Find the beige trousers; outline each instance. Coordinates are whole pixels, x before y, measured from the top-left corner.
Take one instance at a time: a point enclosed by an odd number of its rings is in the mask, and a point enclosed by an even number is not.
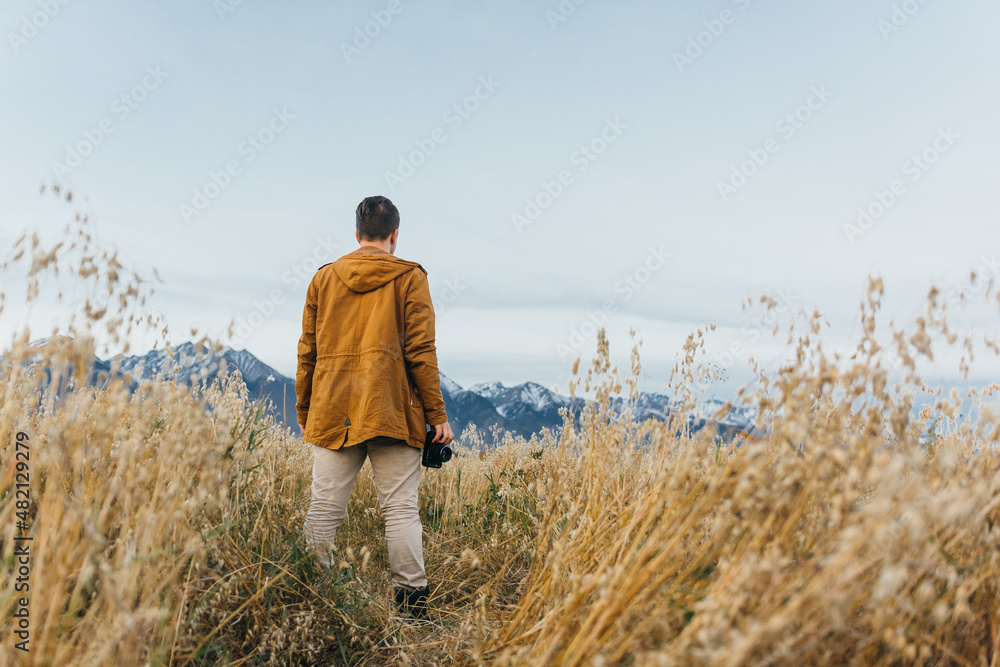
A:
[[[334,450],[312,445],[314,459],[310,506],[305,521],[304,531],[308,548],[317,552],[323,562],[333,565],[332,541],[347,515],[347,507],[356,478],[367,456],[371,464],[380,507],[385,520],[385,535],[388,548],[391,574],[394,585],[410,590],[426,587],[427,583],[422,554],[422,527],[419,516],[418,493],[421,471],[421,451],[398,439],[379,436],[356,445]]]

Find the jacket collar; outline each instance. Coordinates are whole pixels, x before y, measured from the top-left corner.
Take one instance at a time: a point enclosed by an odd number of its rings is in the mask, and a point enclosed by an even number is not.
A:
[[[390,255],[392,254],[376,246],[366,245],[362,245],[356,250],[351,254],[372,255]]]

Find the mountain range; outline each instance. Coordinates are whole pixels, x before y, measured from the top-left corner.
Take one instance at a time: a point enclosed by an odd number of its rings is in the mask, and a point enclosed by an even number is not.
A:
[[[134,391],[140,381],[175,375],[178,381],[192,384],[205,381],[209,383],[217,377],[223,364],[230,372],[239,370],[251,400],[267,398],[269,412],[296,435],[301,435],[296,419],[295,379],[284,376],[246,350],[227,348],[209,355],[206,346],[200,360],[194,343],[189,341],[175,346],[173,365],[165,350],[152,350],[140,355],[120,356],[117,372],[125,376],[130,389]],[[441,373],[441,388],[451,426],[458,436],[470,423],[486,434],[495,426],[527,438],[546,427],[557,428],[564,422],[558,410],[565,407],[579,414],[586,400],[558,393],[534,382],[508,387],[497,381],[480,383],[464,388]],[[669,415],[670,397],[664,394],[643,392],[631,408],[638,420],[652,418],[662,421]],[[753,431],[754,415],[748,408],[733,408],[718,422],[719,434],[728,439],[736,432]],[[721,401],[709,400],[701,403],[687,418],[692,430],[696,431],[706,426],[706,417],[714,414],[723,406]],[[89,376],[92,384],[99,385],[107,381],[114,360],[95,357]],[[621,396],[611,399],[616,413],[630,408]],[[47,339],[40,339],[30,344],[40,348],[47,344]]]

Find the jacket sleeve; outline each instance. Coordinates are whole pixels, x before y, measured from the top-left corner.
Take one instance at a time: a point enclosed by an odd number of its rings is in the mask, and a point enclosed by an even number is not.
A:
[[[317,305],[317,296],[314,283],[311,281],[307,290],[306,299],[302,317],[302,333],[298,341],[296,382],[295,386],[297,398],[296,406],[298,421],[301,425],[306,423],[310,402],[312,383],[316,359],[316,344],[315,333]]]
[[[428,283],[423,269],[417,268],[411,272],[411,279],[407,287],[404,310],[404,357],[407,369],[413,378],[423,404],[426,423],[433,425],[445,424],[448,420],[440,384],[435,342],[435,316]]]

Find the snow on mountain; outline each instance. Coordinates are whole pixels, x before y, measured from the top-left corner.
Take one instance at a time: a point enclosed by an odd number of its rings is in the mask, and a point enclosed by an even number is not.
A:
[[[559,406],[568,405],[570,401],[568,397],[560,395],[534,382],[528,382],[508,388],[498,381],[475,384],[469,389],[489,399],[496,404],[505,405],[519,403],[530,407],[535,410],[544,410],[554,405]]]
[[[507,389],[498,381],[491,381],[489,382],[484,382],[473,385],[469,388],[469,390],[487,398],[493,398]]]
[[[498,381],[477,383],[465,389],[442,374],[442,388],[450,421],[458,434],[469,423],[475,423],[482,431],[494,424],[528,437],[546,427],[559,428],[564,421],[558,410],[563,407],[569,407],[578,415],[587,401],[579,398],[571,399],[532,381],[509,387]],[[630,413],[638,422],[650,419],[665,421],[670,413],[671,398],[667,395],[653,392],[640,392],[636,400],[618,396],[611,399],[611,409],[621,414]],[[749,429],[754,417],[753,410],[745,407],[733,407],[719,422],[719,432],[725,437],[734,431]],[[687,419],[694,430],[705,427],[724,405],[722,401],[710,399],[699,404],[699,415],[691,414]]]
[[[496,381],[474,384],[470,390],[489,400],[498,414],[504,418],[507,429],[528,437],[546,427],[556,428],[562,425],[563,419],[559,412],[560,408],[574,405],[579,409],[584,402],[576,398],[574,403],[567,397],[558,394],[534,382],[527,382],[509,388]]]
[[[669,412],[670,397],[662,394],[650,392],[640,392],[637,400],[633,401],[627,397],[613,397],[611,402],[614,409],[622,413],[631,412],[635,419],[639,421],[644,421],[651,418],[660,421],[665,421]]]
[[[448,378],[442,373],[440,373],[441,385],[443,391],[447,391],[454,394],[464,391],[462,387],[452,380]]]
[[[193,384],[210,384],[219,374],[223,367],[231,374],[237,369],[247,389],[249,400],[266,399],[270,401],[269,412],[281,423],[285,424],[296,434],[300,433],[297,423],[295,407],[296,399],[294,379],[284,376],[255,357],[251,352],[228,347],[208,355],[208,345],[201,347],[200,358],[194,342],[188,341],[172,347],[173,361],[164,349],[150,350],[144,354],[132,355],[117,355],[106,360],[95,357],[91,374],[91,383],[98,385],[106,381],[112,370],[119,376],[126,378],[129,388],[134,392],[141,381],[159,379],[175,379],[180,383]]]
[[[295,407],[296,399],[294,379],[282,375],[247,351],[227,347],[212,354],[206,354],[208,347],[204,347],[200,359],[194,343],[189,341],[173,347],[174,357],[172,363],[165,350],[159,349],[136,355],[120,356],[106,360],[95,358],[90,381],[96,385],[104,382],[114,363],[118,362],[117,373],[128,376],[130,388],[134,391],[140,381],[166,377],[190,384],[211,383],[223,367],[240,372],[251,400],[265,398],[270,400],[270,411],[279,423],[283,423],[299,435]],[[560,409],[568,408],[578,416],[588,401],[563,395],[534,382],[528,382],[508,387],[498,381],[478,383],[466,389],[443,374],[439,376],[449,422],[458,435],[471,423],[487,434],[493,426],[527,437],[545,428],[558,429],[564,423]],[[670,396],[649,392],[639,394],[637,401],[615,396],[611,400],[611,409],[622,414],[629,412],[638,420],[654,419],[664,422],[670,412]],[[755,415],[750,407],[733,407],[718,422],[722,434],[751,429]],[[717,414],[723,403],[713,398],[701,402],[687,418],[693,429],[700,429]],[[40,348],[51,341],[39,338],[30,344]]]
[[[260,361],[251,352],[244,350],[234,350],[228,347],[221,356],[230,363],[239,368],[245,382],[250,383],[264,384],[275,379],[278,375],[274,369]]]
[[[713,398],[700,401],[689,414],[689,420],[698,421],[713,420],[722,425],[744,429],[750,429],[755,422],[756,412],[751,406],[741,405],[732,405],[727,409],[725,408],[726,402]]]

